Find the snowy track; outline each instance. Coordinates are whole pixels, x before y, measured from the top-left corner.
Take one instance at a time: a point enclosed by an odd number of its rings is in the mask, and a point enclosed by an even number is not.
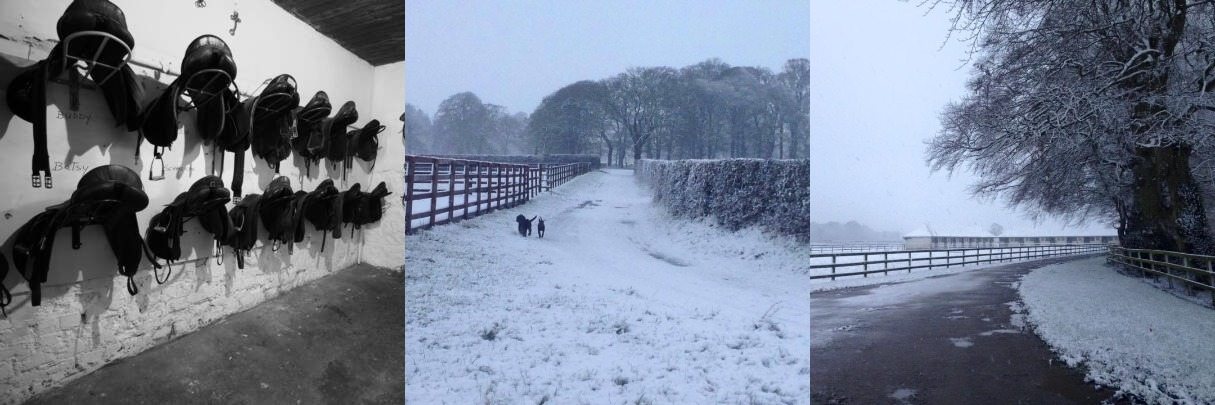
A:
[[[814,403],[861,404],[894,403],[957,404],[1001,403],[1051,404],[1099,403],[1115,394],[1086,382],[1081,372],[1056,359],[1049,347],[1028,328],[1016,288],[1019,278],[1035,268],[1075,259],[1046,259],[936,275],[922,279],[815,293],[811,295],[813,348],[811,354],[814,364],[812,376]]]
[[[672,220],[651,206],[650,196],[636,184],[631,171],[615,170],[587,174],[524,205],[410,236],[406,241],[406,396],[409,403],[808,403],[809,399],[809,283],[800,268],[806,261],[803,253],[751,231],[730,234],[701,223]],[[544,239],[519,237],[512,219],[518,214],[543,216],[549,228]]]

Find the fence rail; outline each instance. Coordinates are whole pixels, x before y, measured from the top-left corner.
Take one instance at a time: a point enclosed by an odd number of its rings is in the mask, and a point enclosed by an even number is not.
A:
[[[549,190],[589,171],[590,163],[548,164],[515,164],[407,155],[405,166],[405,191],[402,198],[406,211],[406,233],[410,233],[419,228],[428,228],[522,204],[541,192]]]
[[[1215,306],[1215,256],[1200,255],[1169,251],[1145,249],[1134,249],[1115,246],[1110,246],[1107,252],[1107,261],[1118,263],[1131,268],[1139,270],[1144,277],[1150,274],[1157,276],[1164,276],[1168,281],[1170,289],[1174,286],[1174,281],[1181,282],[1188,293],[1193,294],[1195,289],[1211,291],[1212,306]]]
[[[810,253],[843,253],[847,252],[886,251],[900,251],[905,249],[903,242],[813,242],[809,244]]]
[[[1105,252],[1107,245],[1101,244],[1080,244],[1078,245],[1054,245],[1011,247],[990,247],[924,250],[908,250],[844,253],[826,253],[809,255],[812,264],[808,268],[811,272],[811,279],[835,278],[861,275],[866,277],[870,274],[904,271],[910,272],[916,269],[929,269],[999,262],[1008,262],[1058,256]],[[817,272],[824,272],[824,274],[812,274]]]

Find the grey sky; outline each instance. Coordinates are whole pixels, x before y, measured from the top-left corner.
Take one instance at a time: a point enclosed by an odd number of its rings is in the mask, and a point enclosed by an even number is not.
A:
[[[1007,208],[1003,201],[976,201],[965,191],[975,178],[968,172],[958,171],[950,178],[947,172],[930,173],[925,161],[925,141],[939,133],[939,114],[948,102],[962,98],[970,64],[965,61],[969,44],[954,40],[947,43],[950,14],[942,10],[930,12],[916,3],[890,0],[816,1],[811,3],[810,30],[811,67],[812,213],[816,222],[856,220],[879,230],[906,232],[930,222],[937,230],[987,225],[996,222],[1022,233],[1086,233],[1113,234],[1112,227],[1094,222],[1078,228],[1065,228],[1060,221],[1049,220],[1036,224],[1019,211]]]
[[[433,115],[442,100],[457,92],[473,91],[485,102],[503,105],[513,112],[532,112],[544,96],[577,80],[605,78],[636,66],[687,66],[715,56],[732,65],[765,66],[777,72],[787,59],[809,57],[808,1],[752,1],[718,0],[653,1],[485,0],[478,1],[406,0],[406,101]]]

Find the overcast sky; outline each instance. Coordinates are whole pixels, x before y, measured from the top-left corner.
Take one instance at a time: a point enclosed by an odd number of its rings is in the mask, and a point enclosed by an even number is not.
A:
[[[497,0],[463,1],[406,0],[406,100],[432,116],[443,99],[462,91],[472,91],[485,102],[503,105],[513,112],[532,113],[543,97],[576,80],[599,80],[638,66],[668,66],[680,68],[715,56],[732,65],[763,66],[778,71],[787,59],[809,57],[808,1],[745,1],[729,0],[641,1]]]
[[[925,163],[925,141],[939,133],[939,116],[947,102],[961,99],[970,69],[965,59],[969,44],[958,41],[947,42],[949,15],[943,9],[931,12],[913,2],[885,0],[833,1],[813,0],[810,7],[812,177],[812,215],[815,222],[856,220],[876,229],[906,233],[929,222],[937,230],[987,226],[995,221],[1007,229],[1029,234],[1081,233],[1114,234],[1107,224],[1091,223],[1081,227],[1065,228],[1061,221],[1049,220],[1036,224],[1020,211],[1009,209],[1003,201],[976,201],[965,191],[975,178],[962,170],[950,177],[946,172],[931,173]]]

